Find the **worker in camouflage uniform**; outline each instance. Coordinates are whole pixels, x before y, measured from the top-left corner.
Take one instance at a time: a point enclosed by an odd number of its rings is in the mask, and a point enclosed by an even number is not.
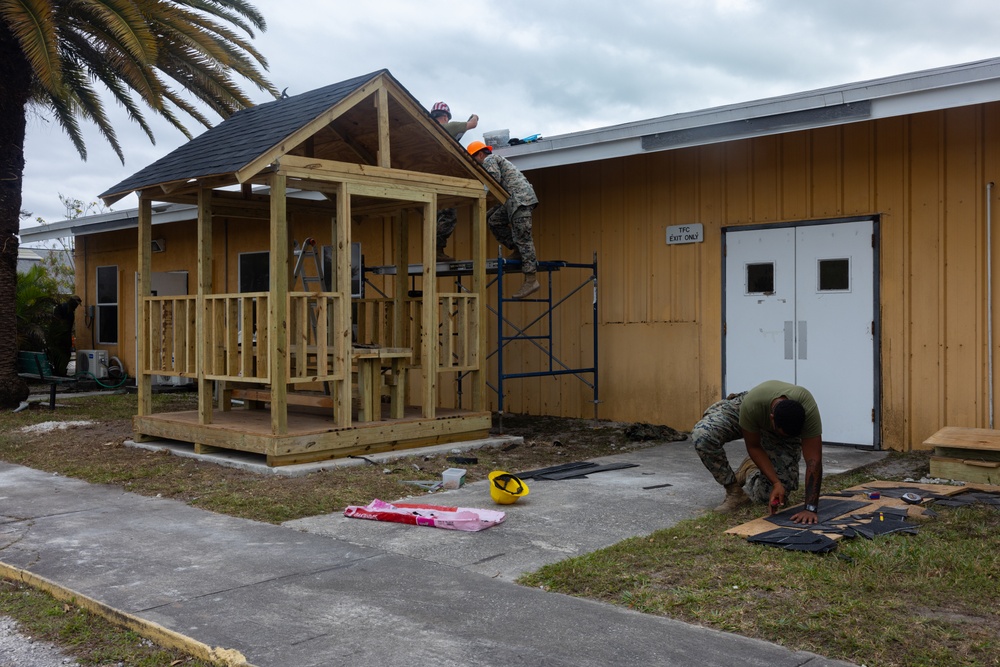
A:
[[[452,116],[449,105],[444,102],[437,102],[432,106],[431,114],[432,118],[442,125],[452,138],[459,141],[466,132],[477,127],[479,118],[477,114],[472,114],[467,121],[452,121]],[[437,261],[443,262],[453,261],[454,258],[446,254],[445,249],[447,243],[457,224],[457,208],[447,208],[437,211]]]
[[[538,203],[533,187],[520,171],[510,162],[501,156],[492,154],[492,149],[481,141],[474,141],[468,147],[468,152],[510,195],[505,203],[493,208],[488,214],[488,224],[492,233],[502,245],[515,252],[508,259],[521,261],[525,281],[512,298],[523,299],[538,290],[540,286],[537,280],[537,260],[532,235],[532,212]]]
[[[702,461],[719,484],[726,488],[726,498],[716,511],[729,513],[752,502],[769,502],[772,515],[787,501],[787,494],[799,488],[799,459],[804,456],[806,463],[805,509],[791,517],[795,523],[816,524],[822,474],[822,424],[817,404],[809,391],[793,384],[772,380],[760,384],[747,392],[732,395],[710,406],[692,430],[691,437]],[[741,438],[745,440],[748,456],[734,474],[723,445]]]

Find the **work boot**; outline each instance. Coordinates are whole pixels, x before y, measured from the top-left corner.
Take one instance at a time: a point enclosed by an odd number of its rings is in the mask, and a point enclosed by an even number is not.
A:
[[[536,272],[531,272],[529,273],[524,273],[524,282],[520,288],[512,297],[514,299],[523,299],[540,289],[540,285],[536,278]]]
[[[506,258],[507,261],[521,261],[522,257],[519,248],[515,248]]]
[[[741,464],[735,473],[736,479],[740,487],[744,486],[751,475],[760,471],[757,466],[750,457],[746,457]]]
[[[745,492],[740,484],[734,482],[726,487],[726,496],[722,504],[716,507],[714,511],[718,513],[729,514],[751,503],[750,499]]]
[[[454,258],[446,254],[443,248],[438,248],[437,253],[436,262],[449,262],[454,261]]]

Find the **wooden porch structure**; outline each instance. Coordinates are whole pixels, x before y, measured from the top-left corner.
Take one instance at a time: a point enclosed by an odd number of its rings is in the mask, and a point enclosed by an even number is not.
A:
[[[133,191],[139,194],[138,247],[138,413],[133,421],[137,439],[168,438],[192,443],[198,452],[226,449],[263,454],[272,466],[484,437],[490,427],[485,375],[486,208],[488,198],[504,201],[506,194],[385,70],[376,73],[242,111],[102,195],[109,203]],[[150,291],[153,201],[197,203],[197,293],[180,297],[153,296]],[[226,249],[213,248],[213,219],[223,215],[266,227],[270,242],[268,291],[228,293],[213,284],[213,259]],[[387,282],[387,298],[351,299],[351,225],[358,220],[384,225],[401,279]],[[455,293],[438,291],[436,256],[436,210],[471,205],[474,274],[470,291]],[[331,276],[315,291],[296,291],[293,272],[294,252],[288,219],[296,215],[329,221],[329,243],[333,248]],[[192,378],[198,385],[198,411],[153,414],[151,396],[153,375]],[[471,379],[471,406],[466,410],[439,405],[438,380],[441,373],[462,373]],[[404,268],[416,259],[423,265],[419,291],[410,291]],[[409,238],[412,222],[421,230],[419,244]]]

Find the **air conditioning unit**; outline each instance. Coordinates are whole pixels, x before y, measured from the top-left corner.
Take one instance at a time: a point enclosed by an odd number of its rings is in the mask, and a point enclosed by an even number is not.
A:
[[[108,378],[108,353],[104,350],[78,350],[76,353],[76,373],[77,377],[90,377],[98,379]]]

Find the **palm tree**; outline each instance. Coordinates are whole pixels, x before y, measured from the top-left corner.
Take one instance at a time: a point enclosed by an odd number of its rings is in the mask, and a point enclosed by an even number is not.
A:
[[[27,387],[16,374],[16,323],[14,302],[26,115],[31,108],[46,110],[55,116],[85,161],[86,152],[78,120],[93,121],[124,163],[124,154],[102,104],[101,94],[110,94],[155,143],[141,105],[164,118],[190,138],[178,111],[208,127],[211,121],[186,98],[195,98],[223,118],[252,103],[232,77],[238,74],[277,98],[276,90],[263,73],[267,61],[250,43],[255,30],[265,30],[263,15],[244,0],[0,0],[0,408],[17,406],[27,395]]]

